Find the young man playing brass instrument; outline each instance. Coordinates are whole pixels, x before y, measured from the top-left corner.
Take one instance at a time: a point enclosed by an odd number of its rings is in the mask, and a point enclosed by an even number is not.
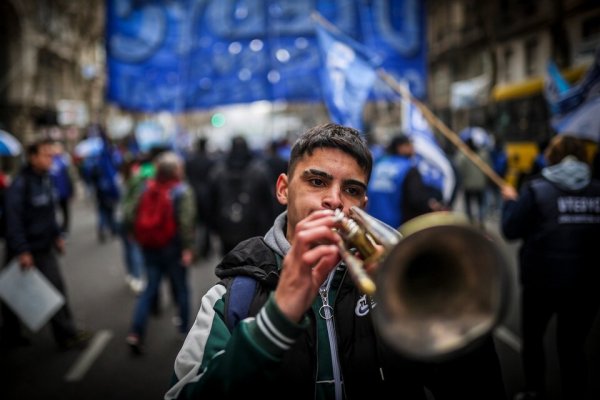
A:
[[[325,124],[313,128],[304,133],[293,146],[287,174],[280,174],[276,186],[277,199],[287,207],[264,237],[256,237],[240,243],[216,268],[216,274],[222,280],[206,293],[194,324],[176,358],[173,384],[164,399],[212,398],[311,399],[382,399],[387,398],[426,399],[425,386],[439,399],[505,399],[497,357],[492,346],[456,361],[433,365],[409,360],[390,350],[378,336],[371,318],[371,299],[358,290],[340,259],[338,244],[341,236],[333,230],[339,223],[333,210],[341,209],[347,216],[352,206],[364,207],[367,201],[366,190],[372,167],[372,156],[358,131],[334,124]],[[249,277],[257,285],[242,312],[231,313],[243,296],[239,276]]]

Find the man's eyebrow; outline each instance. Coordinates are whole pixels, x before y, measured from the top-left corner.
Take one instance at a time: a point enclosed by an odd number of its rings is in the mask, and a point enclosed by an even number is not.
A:
[[[329,180],[333,180],[333,176],[323,171],[315,169],[311,169],[309,168],[304,171],[302,175],[305,177],[312,175],[320,176],[321,177]]]
[[[344,183],[346,185],[354,185],[359,186],[365,190],[367,189],[367,185],[361,181],[360,181],[353,179],[347,179],[349,180],[345,180]]]
[[[304,170],[303,175],[305,177],[314,176],[318,176],[328,180],[333,180],[334,178],[332,175],[327,173],[327,172],[316,169],[309,169]],[[352,179],[347,179],[342,182],[346,185],[352,185],[359,186],[365,190],[366,190],[367,186],[364,182],[358,180]]]

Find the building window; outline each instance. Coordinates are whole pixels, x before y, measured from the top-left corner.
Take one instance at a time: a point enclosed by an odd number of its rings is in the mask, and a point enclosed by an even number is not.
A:
[[[506,82],[510,82],[512,78],[512,74],[513,62],[514,54],[512,48],[508,48],[504,50],[503,58],[504,60],[504,78]]]
[[[596,39],[600,38],[600,15],[594,16],[583,20],[582,27],[582,37],[584,40],[591,39]]]
[[[532,76],[538,73],[538,48],[539,48],[537,39],[533,38],[525,41],[525,60],[526,76]]]
[[[465,23],[465,6],[461,3],[463,2],[455,1],[451,3],[451,16],[452,24],[455,30],[460,30],[464,27]]]

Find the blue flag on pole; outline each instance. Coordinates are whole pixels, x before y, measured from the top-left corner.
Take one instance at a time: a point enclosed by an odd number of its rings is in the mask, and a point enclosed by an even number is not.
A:
[[[446,155],[439,146],[433,133],[428,123],[417,106],[408,100],[402,99],[403,108],[402,131],[411,138],[415,149],[417,166],[425,184],[440,191],[445,202],[449,202],[455,189],[456,181],[454,170]]]
[[[544,79],[544,95],[552,113],[554,114],[559,113],[559,106],[558,101],[562,95],[570,89],[570,86],[563,76],[560,72],[556,64],[552,59],[547,64],[546,73]]]
[[[376,78],[375,66],[378,62],[376,55],[371,55],[369,51],[361,45],[338,31],[334,32],[317,22],[316,28],[322,63],[321,68],[321,78],[324,100],[328,108],[331,120],[336,123],[354,128],[362,132],[363,126],[363,108]]]
[[[561,118],[553,120],[553,127],[558,134],[566,134],[580,138],[600,143],[600,96],[597,96],[592,99],[588,100],[579,106],[572,112]]]
[[[584,103],[592,99],[600,94],[600,47],[596,50],[595,59],[583,78],[576,84],[570,88],[556,67],[554,66],[552,61],[549,62],[548,70],[545,79],[545,96],[555,120],[573,112]],[[552,125],[556,125],[553,120]]]

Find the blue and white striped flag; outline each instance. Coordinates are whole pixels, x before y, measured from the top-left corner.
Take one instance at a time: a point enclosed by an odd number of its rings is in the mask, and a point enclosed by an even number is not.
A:
[[[328,108],[331,120],[336,123],[354,128],[362,132],[363,126],[363,108],[376,78],[375,66],[377,65],[377,57],[363,46],[338,31],[334,31],[317,21],[316,28],[322,62],[321,71],[321,80],[324,100]]]
[[[600,46],[596,51],[594,61],[582,79],[576,84],[571,87],[564,88],[566,83],[556,68],[552,68],[552,62],[549,62],[548,71],[545,78],[545,96],[555,120],[573,112],[584,103],[600,95]]]
[[[21,144],[14,136],[3,130],[0,130],[0,156],[17,156],[21,154],[22,148]]]
[[[415,149],[417,166],[425,184],[440,191],[445,202],[449,202],[455,189],[456,181],[454,170],[446,155],[439,146],[435,137],[427,121],[417,106],[408,100],[402,99],[403,108],[402,131],[411,138]]]

